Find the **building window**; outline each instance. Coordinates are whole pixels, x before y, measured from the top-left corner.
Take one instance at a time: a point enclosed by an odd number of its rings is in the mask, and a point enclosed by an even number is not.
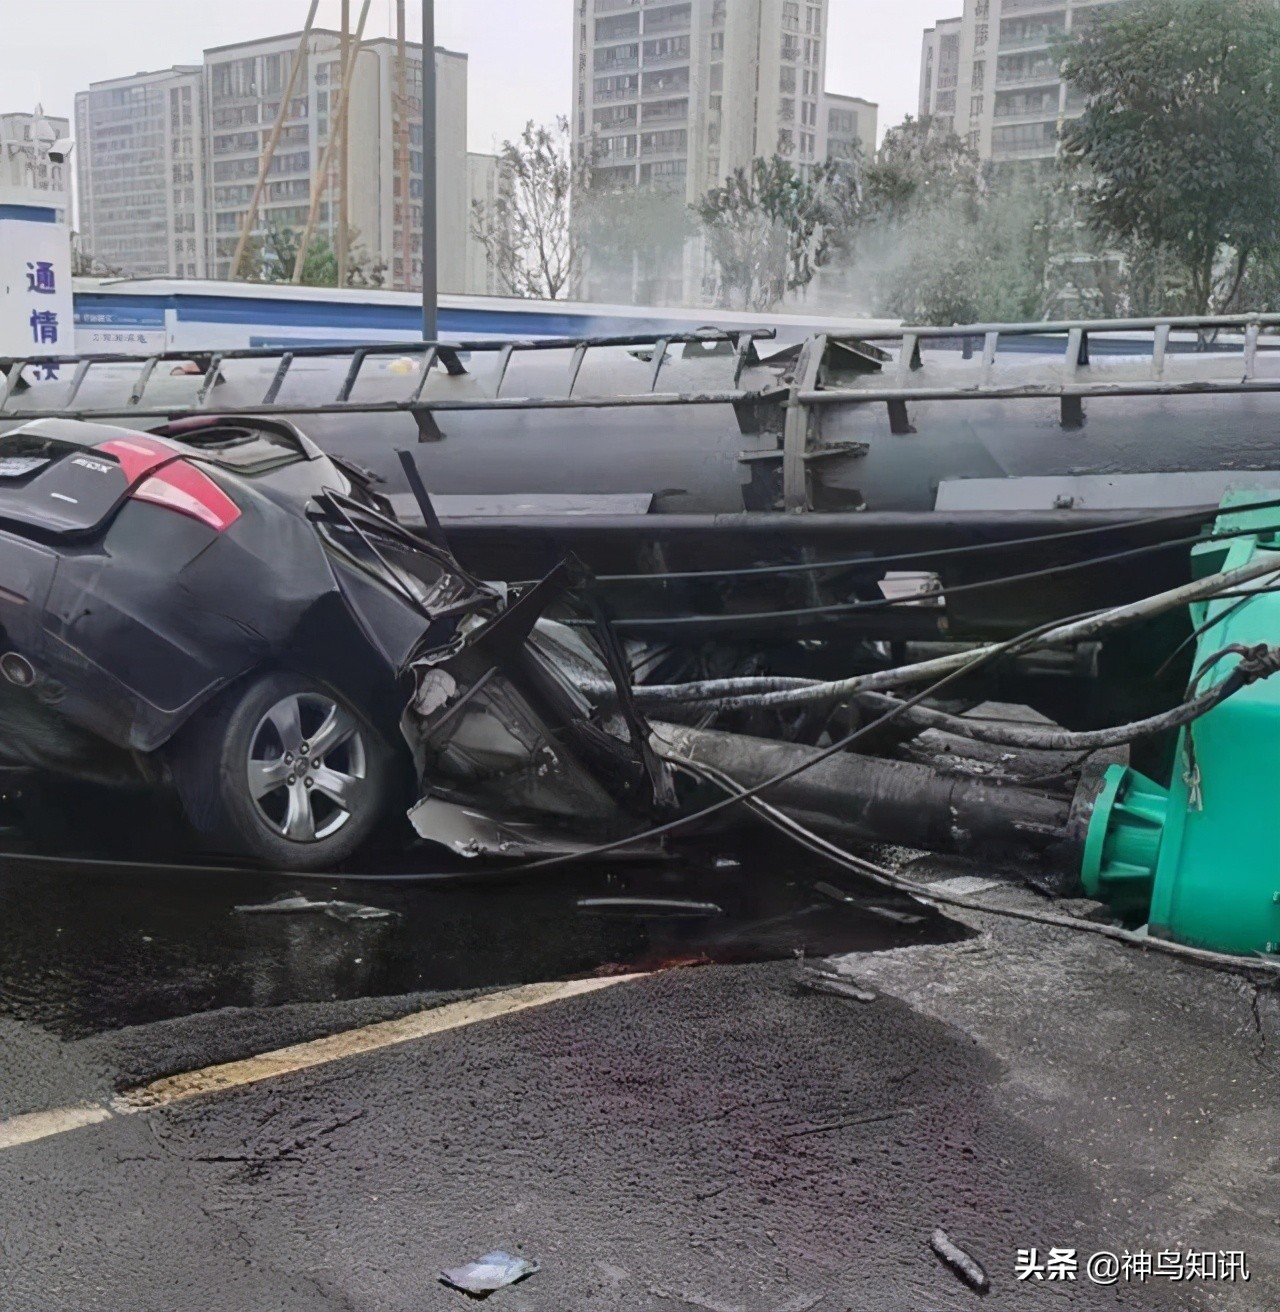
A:
[[[780,71],[780,90],[783,94],[794,95],[797,88],[797,71],[794,67],[783,66]]]
[[[985,97],[982,95],[976,95],[971,97],[970,102],[970,118],[980,118],[984,112],[985,106]]]
[[[784,0],[782,11],[782,24],[785,31],[799,31],[800,6],[799,0]]]
[[[985,23],[978,23],[975,28],[975,49],[981,49],[986,46],[989,38],[989,25]]]
[[[979,60],[975,60],[972,66],[971,85],[971,89],[975,91],[980,91],[984,89],[985,81],[985,61]]]

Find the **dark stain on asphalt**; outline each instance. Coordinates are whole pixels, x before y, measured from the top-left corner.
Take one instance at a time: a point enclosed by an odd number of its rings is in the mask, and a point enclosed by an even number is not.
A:
[[[864,886],[772,835],[753,831],[666,863],[611,861],[494,879],[480,867],[429,847],[374,867],[391,876],[425,870],[458,873],[462,878],[442,883],[318,881],[248,870],[212,873],[163,864],[165,846],[176,838],[163,815],[144,825],[124,809],[115,816],[88,811],[76,826],[86,861],[0,862],[0,1013],[36,1023],[70,1038],[227,1007],[266,1007],[506,986],[546,979],[709,962],[744,962],[867,950],[959,937],[959,927],[912,903]],[[310,902],[348,906],[245,912],[296,894]],[[161,864],[143,870],[126,863],[143,859]],[[842,903],[833,884],[857,899]],[[363,916],[361,908],[395,914]]]

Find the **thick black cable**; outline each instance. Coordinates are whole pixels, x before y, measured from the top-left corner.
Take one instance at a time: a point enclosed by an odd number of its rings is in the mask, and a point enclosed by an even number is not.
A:
[[[914,606],[958,595],[1053,577],[1066,573],[1156,553],[1181,546],[1196,545],[1246,536],[1256,536],[1259,530],[1252,528],[1207,535],[1199,534],[1066,562],[1030,571],[960,584],[911,597],[881,598],[757,612],[729,612],[707,615],[622,618],[615,620],[615,627],[621,631],[660,628],[665,630],[684,627],[731,626],[751,622],[770,621],[872,612],[903,606]]]
[[[1030,750],[1051,751],[1091,751],[1126,745],[1136,739],[1178,729],[1204,716],[1257,678],[1269,677],[1269,673],[1254,674],[1245,656],[1223,681],[1188,702],[1141,720],[1097,730],[1073,731],[996,721],[977,721],[921,706],[914,707],[904,713],[912,723],[978,742]],[[895,706],[899,700],[887,695],[869,691],[856,699],[883,710]]]
[[[805,761],[755,785],[738,795],[707,805],[696,811],[623,838],[576,851],[522,864],[514,868],[518,873],[544,869],[620,850],[639,842],[653,839],[716,815],[740,801],[753,797],[793,778],[822,762],[844,751],[855,742],[963,677],[1034,642],[1039,635],[1059,626],[1064,621],[1054,620],[976,654],[974,658],[896,706],[885,715],[847,734]]]
[[[1049,534],[1042,534],[993,542],[968,544],[922,551],[828,561],[742,567],[729,569],[630,574],[597,575],[595,581],[603,583],[622,583],[659,581],[668,582],[795,573],[804,573],[851,568],[865,568],[920,560],[933,559],[1064,541],[1096,534],[1125,532],[1130,530],[1207,518],[1222,513],[1220,508],[1208,506],[1197,509],[1125,521],[1116,524],[1096,525]],[[1249,510],[1280,509],[1280,499],[1250,505]]]

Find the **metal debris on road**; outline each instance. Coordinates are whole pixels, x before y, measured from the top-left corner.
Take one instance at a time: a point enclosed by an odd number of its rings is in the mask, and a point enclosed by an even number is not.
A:
[[[316,901],[299,894],[292,894],[262,904],[246,904],[234,906],[234,912],[242,914],[263,914],[320,913],[344,923],[355,921],[392,919],[397,917],[399,913],[390,909],[338,900]]]
[[[582,897],[577,899],[576,906],[580,911],[604,915],[633,915],[699,919],[724,916],[724,909],[718,903],[678,898],[635,896],[615,896],[611,897]]]
[[[879,995],[870,989],[860,987],[842,976],[802,966],[796,973],[796,981],[801,987],[814,991],[823,992],[865,1003],[875,1002]]]
[[[967,1284],[977,1292],[985,1292],[989,1287],[989,1279],[983,1267],[972,1257],[953,1242],[942,1228],[936,1228],[930,1238],[930,1246],[937,1256]]]
[[[520,1281],[540,1270],[540,1263],[521,1257],[515,1257],[503,1251],[495,1251],[462,1266],[441,1271],[440,1278],[446,1284],[474,1296],[483,1296]]]

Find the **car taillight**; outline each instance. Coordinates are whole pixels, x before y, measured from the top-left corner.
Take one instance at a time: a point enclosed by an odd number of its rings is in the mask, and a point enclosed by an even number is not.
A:
[[[129,494],[135,499],[166,507],[199,520],[219,532],[229,527],[241,514],[240,508],[208,475],[186,461],[174,461],[141,483]]]
[[[122,467],[127,481],[131,484],[149,471],[174,459],[179,452],[173,445],[146,435],[140,434],[126,438],[111,439],[98,445],[97,450],[110,454]]]

